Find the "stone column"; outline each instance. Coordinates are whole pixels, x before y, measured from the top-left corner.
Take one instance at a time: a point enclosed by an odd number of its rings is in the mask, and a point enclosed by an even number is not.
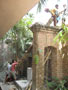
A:
[[[63,77],[63,73],[62,70],[63,72],[62,67],[63,67],[62,64],[62,56],[59,50],[57,50],[57,77],[61,80]]]
[[[35,33],[34,34],[34,39],[33,43],[34,41],[33,48],[33,57],[34,57],[37,55],[39,60],[36,64],[36,62],[34,58],[33,58],[33,63],[32,67],[33,71],[33,77],[32,81],[33,85],[32,86],[32,90],[43,90],[44,82],[44,63],[43,65],[44,61],[44,56],[43,58],[44,52],[44,48],[42,47],[40,47],[38,35],[38,32],[37,32]]]
[[[41,47],[40,40],[39,36],[40,37],[39,35],[39,31],[42,29],[38,26],[40,25],[35,24],[35,27],[34,24],[31,28],[31,29],[33,32],[33,38],[34,36],[33,41],[33,56],[32,69],[32,90],[43,90],[44,82],[44,66],[43,61],[44,63],[44,56],[43,58],[44,52],[44,48],[42,45]],[[36,54],[39,60],[36,64],[36,62],[34,57],[36,56]]]

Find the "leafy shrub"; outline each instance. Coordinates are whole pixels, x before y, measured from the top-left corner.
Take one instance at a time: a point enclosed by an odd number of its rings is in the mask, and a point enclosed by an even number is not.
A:
[[[47,79],[46,82],[47,86],[49,90],[68,90],[68,77],[65,77],[61,80],[57,79],[59,78],[53,77],[51,82],[50,83]]]

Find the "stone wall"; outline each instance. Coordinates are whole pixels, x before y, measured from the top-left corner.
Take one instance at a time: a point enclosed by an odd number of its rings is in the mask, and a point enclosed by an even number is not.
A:
[[[54,44],[54,40],[53,42],[54,38],[58,32],[60,30],[58,28],[54,27],[48,27],[44,25],[42,25],[35,23],[37,24],[34,24],[31,28],[31,29],[33,32],[34,39],[33,42],[33,55],[34,57],[36,53],[39,57],[39,61],[38,64],[35,64],[34,58],[33,61],[33,67],[32,65],[33,71],[33,80],[32,78],[33,82],[33,87],[32,85],[33,90],[43,90],[44,82],[44,76],[46,72],[45,69],[44,58],[46,54],[45,51],[46,53],[45,49],[46,50],[45,48],[47,48],[51,47],[50,51],[51,49],[51,67],[52,71],[51,69],[52,73],[52,76],[55,76],[61,79],[63,74],[62,71],[62,60],[60,56],[59,45],[55,43]]]

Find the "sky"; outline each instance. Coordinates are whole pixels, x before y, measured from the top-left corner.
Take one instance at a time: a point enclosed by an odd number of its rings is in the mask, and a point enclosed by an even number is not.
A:
[[[47,13],[43,10],[45,10],[45,8],[53,9],[56,3],[57,4],[59,5],[59,11],[62,11],[63,9],[63,5],[66,4],[67,6],[67,0],[60,0],[60,2],[56,0],[48,0],[44,6],[43,7],[40,13],[37,13],[37,5],[30,10],[30,13],[33,13],[35,17],[34,20],[33,24],[34,23],[39,22],[39,23],[46,24],[46,23],[51,16],[51,14]],[[61,23],[61,22],[60,21],[60,23]]]

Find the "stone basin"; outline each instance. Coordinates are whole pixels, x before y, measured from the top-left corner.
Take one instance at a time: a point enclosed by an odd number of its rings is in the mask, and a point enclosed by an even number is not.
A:
[[[28,87],[29,81],[27,80],[16,80],[15,83],[18,89],[19,90],[24,90]]]

